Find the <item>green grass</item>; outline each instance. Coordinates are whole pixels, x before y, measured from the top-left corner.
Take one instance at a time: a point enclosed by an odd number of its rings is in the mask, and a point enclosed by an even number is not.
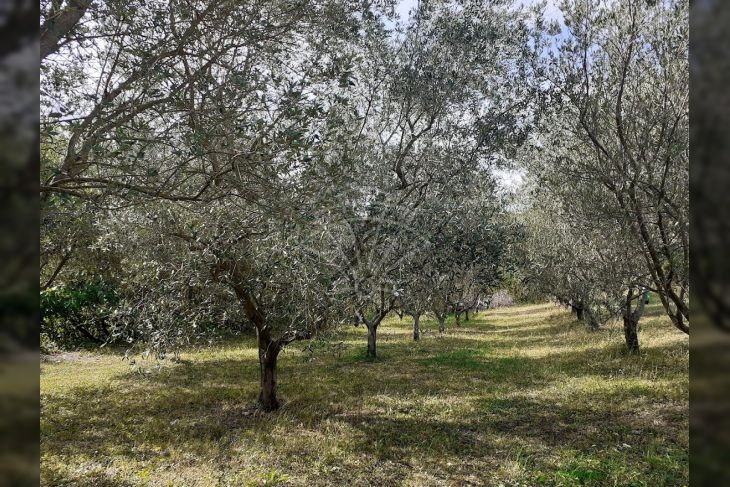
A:
[[[642,354],[632,357],[623,352],[621,331],[617,323],[593,333],[562,310],[548,304],[505,308],[482,313],[439,337],[434,321],[421,322],[426,332],[418,343],[410,339],[410,321],[391,318],[379,328],[378,360],[365,361],[365,331],[354,327],[341,331],[345,348],[337,353],[302,353],[303,344],[294,344],[281,355],[279,377],[280,412],[262,415],[253,408],[259,380],[253,339],[181,355],[183,360],[140,375],[118,356],[85,354],[42,366],[41,471],[43,485],[117,486],[375,485],[438,486],[450,485],[563,486],[679,486],[688,484],[688,340],[652,306],[641,325]]]

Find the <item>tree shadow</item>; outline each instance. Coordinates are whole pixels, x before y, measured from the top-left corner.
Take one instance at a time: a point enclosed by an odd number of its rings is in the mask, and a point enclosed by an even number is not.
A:
[[[44,435],[57,453],[78,448],[111,451],[121,444],[134,445],[140,438],[159,449],[184,447],[192,453],[205,453],[206,440],[219,441],[234,432],[240,433],[252,430],[265,434],[275,425],[278,417],[284,414],[294,420],[309,424],[338,414],[342,409],[328,402],[329,397],[349,397],[352,401],[367,404],[376,395],[398,395],[399,391],[408,391],[416,396],[439,393],[445,384],[451,385],[458,401],[458,390],[465,377],[482,380],[486,394],[497,388],[505,394],[551,384],[551,380],[588,375],[608,376],[615,372],[615,364],[603,365],[599,359],[589,366],[597,356],[594,350],[557,353],[539,359],[524,357],[497,357],[470,347],[474,340],[451,337],[450,348],[437,352],[428,350],[420,357],[388,363],[389,357],[396,357],[397,343],[388,349],[382,362],[329,364],[337,373],[319,376],[312,372],[322,364],[308,364],[297,358],[281,365],[280,373],[280,394],[285,401],[282,413],[260,414],[253,406],[258,384],[257,363],[244,359],[215,360],[196,364],[180,364],[163,372],[143,378],[131,372],[119,377],[116,388],[78,388],[68,394],[44,396]],[[543,412],[533,417],[537,421],[555,419],[547,414],[550,408],[534,403]],[[464,392],[474,393],[471,389],[464,388]],[[587,422],[597,418],[586,417]]]
[[[495,462],[495,468],[505,448],[527,448],[534,452],[566,447],[590,454],[595,446],[630,444],[643,448],[657,436],[671,441],[682,434],[665,426],[686,424],[686,411],[650,405],[656,392],[639,384],[594,390],[593,396],[557,401],[542,392],[571,380],[614,380],[619,370],[624,380],[645,379],[647,362],[661,367],[672,360],[674,345],[647,348],[640,356],[625,355],[620,348],[603,344],[574,349],[554,347],[553,339],[561,343],[574,331],[579,324],[566,324],[564,315],[556,315],[537,327],[496,327],[482,321],[436,338],[416,342],[397,340],[397,334],[379,344],[380,358],[374,362],[362,362],[360,347],[351,346],[339,356],[316,357],[311,363],[300,354],[284,352],[279,371],[281,411],[267,414],[258,412],[253,405],[258,391],[258,365],[253,358],[232,358],[179,363],[143,377],[130,371],[116,377],[111,384],[43,395],[42,448],[60,458],[78,456],[123,457],[132,462],[161,455],[185,455],[203,459],[225,471],[228,459],[243,439],[279,448],[297,432],[314,433],[338,423],[351,431],[347,450],[383,461],[406,461],[410,457],[437,462],[442,454],[463,459],[465,464]],[[515,347],[522,340],[536,340],[552,349],[544,357],[505,353],[504,347]],[[91,476],[73,485],[127,485],[114,479]],[[460,414],[443,416],[437,408],[452,404]],[[488,340],[495,328],[510,337],[507,341]],[[641,418],[635,415],[633,396],[643,399]],[[659,378],[682,378],[668,366]],[[551,469],[539,456],[532,459],[539,469]]]

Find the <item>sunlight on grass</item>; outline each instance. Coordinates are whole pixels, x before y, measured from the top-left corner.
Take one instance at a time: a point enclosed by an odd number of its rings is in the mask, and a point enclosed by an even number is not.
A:
[[[304,354],[300,343],[283,352],[279,377],[283,408],[277,413],[264,415],[253,408],[258,382],[256,352],[252,338],[182,355],[180,361],[140,374],[118,355],[79,354],[57,363],[43,363],[41,378],[42,410],[41,435],[43,485],[117,486],[122,485],[188,486],[289,485],[552,485],[558,486],[601,485],[671,486],[687,484],[688,412],[688,339],[659,315],[650,315],[641,327],[642,353],[638,356],[625,355],[618,323],[592,333],[562,309],[545,304],[504,308],[481,313],[457,329],[452,325],[440,336],[433,320],[423,320],[424,336],[417,344],[410,340],[410,320],[387,319],[379,333],[379,358],[373,362],[364,361],[365,333],[359,328],[342,329],[343,349],[338,353]]]

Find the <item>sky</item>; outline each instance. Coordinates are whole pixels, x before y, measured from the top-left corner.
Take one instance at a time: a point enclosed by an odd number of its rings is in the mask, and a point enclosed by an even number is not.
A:
[[[505,191],[513,192],[518,191],[524,180],[524,171],[520,169],[494,169],[493,172],[500,185]],[[562,27],[563,21],[563,17],[560,9],[558,5],[559,0],[545,0],[545,16],[547,20],[555,20],[559,22]],[[402,0],[397,3],[395,10],[402,23],[408,20],[409,12],[417,6],[419,0]],[[516,3],[525,7],[529,7],[543,2],[543,0],[515,0]],[[565,29],[561,28],[561,36],[567,35]]]
[[[417,5],[418,0],[400,0],[395,9],[401,20],[406,20],[408,16],[408,12]],[[545,13],[547,19],[562,21],[562,15],[557,4],[559,0],[547,0]],[[543,0],[517,0],[516,3],[526,6],[531,6],[539,3]]]
[[[408,16],[409,10],[417,5],[417,0],[401,0],[396,6],[396,12],[401,19],[402,20],[406,20]]]
[[[562,15],[559,7],[558,6],[558,0],[547,0],[546,5],[545,14],[547,19],[551,20],[555,20],[562,21]],[[520,3],[524,6],[531,6],[537,4],[541,2],[541,0],[521,0]]]
[[[493,169],[493,173],[504,191],[512,193],[518,191],[522,184],[524,179],[524,171],[520,169]],[[419,0],[401,0],[396,4],[395,11],[401,22],[406,22],[409,16],[409,12],[417,6]],[[563,17],[558,4],[559,0],[547,0],[545,3],[545,16],[547,20],[557,20],[562,25]],[[516,0],[516,3],[525,7],[529,7],[542,2],[544,0]]]

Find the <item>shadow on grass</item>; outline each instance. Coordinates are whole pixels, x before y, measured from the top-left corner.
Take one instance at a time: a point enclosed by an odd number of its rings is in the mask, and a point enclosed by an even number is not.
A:
[[[172,447],[206,455],[209,441],[218,442],[249,431],[265,436],[283,416],[298,424],[310,425],[339,414],[344,409],[338,398],[348,398],[351,404],[371,404],[374,396],[396,397],[405,391],[412,397],[439,394],[451,395],[457,403],[475,394],[474,385],[465,385],[465,378],[480,380],[478,393],[490,395],[494,390],[504,394],[536,390],[556,380],[593,375],[609,377],[616,369],[614,363],[603,364],[594,350],[556,354],[538,359],[522,357],[492,357],[487,349],[469,349],[470,340],[450,338],[450,350],[433,351],[423,348],[416,360],[395,359],[398,348],[405,345],[392,344],[382,347],[382,358],[368,364],[344,358],[331,364],[335,373],[319,377],[313,373],[322,365],[305,363],[298,358],[284,362],[279,371],[281,398],[290,403],[279,413],[265,415],[253,409],[258,383],[258,365],[252,360],[223,360],[179,365],[144,378],[131,373],[123,377],[116,388],[82,388],[63,395],[45,395],[42,428],[46,448],[58,453],[76,449],[138,454],[141,443],[163,450]],[[477,414],[469,418],[470,427],[531,437],[535,431],[544,443],[555,443],[559,437],[567,441],[592,442],[591,438],[571,423],[582,424],[615,420],[613,409],[606,413],[532,401],[520,402],[485,399],[475,404]],[[426,419],[407,419],[418,431],[442,432],[447,445],[456,442],[461,426],[432,424]],[[481,412],[517,412],[485,421]],[[394,434],[385,438],[387,444],[402,445],[408,438],[398,440]],[[633,357],[618,356],[618,360],[640,360]],[[650,394],[648,390],[633,390],[637,394]],[[611,397],[602,398],[610,409]],[[382,418],[387,432],[389,418]],[[360,352],[349,354],[358,359]],[[409,447],[418,448],[417,440]]]
[[[654,447],[658,463],[667,455],[677,459],[687,447],[683,441],[686,407],[647,384],[647,379],[682,380],[685,372],[673,362],[676,345],[650,347],[638,356],[625,356],[620,345],[573,343],[583,324],[567,323],[564,312],[546,317],[539,326],[498,326],[490,323],[490,315],[482,315],[461,328],[413,342],[402,337],[408,321],[390,324],[392,332],[381,334],[377,361],[366,361],[364,336],[346,332],[347,337],[364,340],[346,348],[340,357],[319,356],[309,363],[296,353],[283,353],[278,376],[283,407],[278,413],[262,414],[253,408],[258,386],[258,367],[255,359],[230,358],[178,364],[144,378],[130,372],[117,377],[113,384],[43,394],[42,450],[60,458],[88,457],[121,458],[132,466],[146,458],[194,457],[225,471],[231,457],[246,451],[286,451],[289,457],[312,463],[319,459],[317,448],[297,446],[298,436],[326,434],[334,427],[349,454],[403,463],[412,469],[414,458],[423,465],[442,463],[443,457],[458,458],[462,465],[500,468],[507,451],[529,451],[530,471],[556,471],[554,451],[572,451],[604,462],[616,457],[616,464],[590,468],[579,463],[565,467],[565,475],[588,485],[600,485],[603,473],[628,468],[643,474],[650,485],[668,485],[653,470],[676,480],[686,476],[677,463],[648,466],[645,453]],[[527,356],[507,350],[530,340],[549,347],[546,356]],[[90,475],[73,485],[126,485],[102,473]],[[590,393],[577,387],[573,396],[556,394],[570,380],[591,382]],[[600,387],[602,381],[625,380],[612,387]],[[623,454],[624,443],[634,450]]]
[[[470,456],[477,456],[504,446],[504,438],[509,438],[514,445],[536,445],[540,448],[570,448],[578,451],[589,452],[598,444],[612,443],[618,445],[630,442],[632,448],[640,448],[662,433],[656,429],[639,425],[630,413],[617,409],[599,410],[583,406],[559,405],[526,398],[507,399],[478,399],[471,402],[473,412],[459,421],[444,421],[417,416],[417,411],[403,408],[390,415],[382,414],[334,415],[334,418],[343,420],[362,433],[356,447],[360,451],[391,459],[425,455],[436,457],[443,455],[455,455],[466,459]]]

